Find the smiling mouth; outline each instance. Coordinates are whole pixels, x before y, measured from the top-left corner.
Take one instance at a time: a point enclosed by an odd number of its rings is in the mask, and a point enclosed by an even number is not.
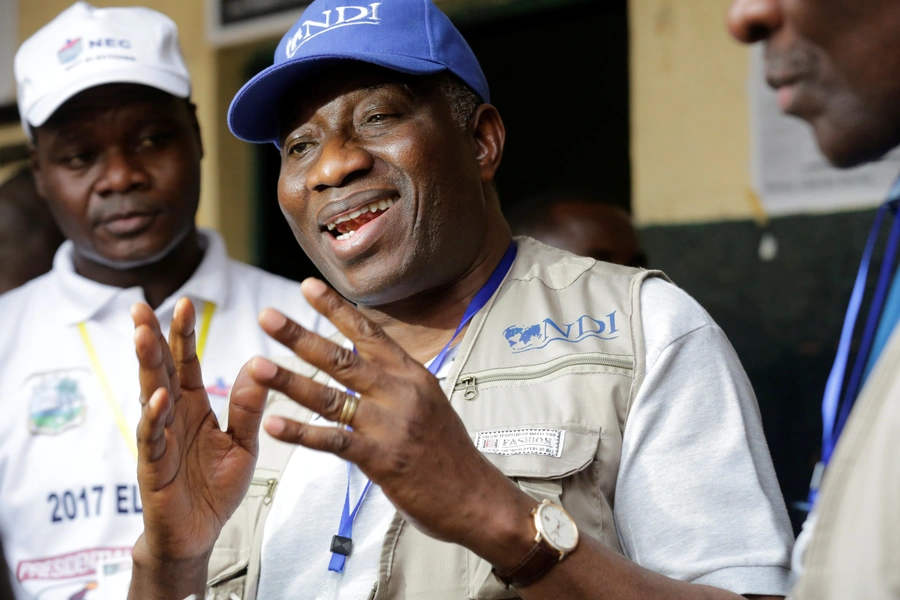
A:
[[[376,201],[339,216],[330,222],[326,223],[325,228],[333,236],[338,240],[347,240],[354,236],[358,230],[364,225],[378,218],[399,200],[399,198],[391,198],[384,200]]]

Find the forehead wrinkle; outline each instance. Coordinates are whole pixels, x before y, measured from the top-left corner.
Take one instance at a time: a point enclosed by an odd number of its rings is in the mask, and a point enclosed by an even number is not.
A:
[[[381,82],[360,88],[366,91],[377,91],[391,87],[395,87],[398,88],[411,98],[415,97],[415,93],[407,81],[392,81],[388,82]]]

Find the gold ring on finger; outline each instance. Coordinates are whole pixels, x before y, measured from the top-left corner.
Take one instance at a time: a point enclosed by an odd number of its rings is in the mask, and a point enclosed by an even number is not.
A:
[[[356,412],[359,402],[358,396],[353,395],[347,395],[337,422],[342,426],[349,426]]]

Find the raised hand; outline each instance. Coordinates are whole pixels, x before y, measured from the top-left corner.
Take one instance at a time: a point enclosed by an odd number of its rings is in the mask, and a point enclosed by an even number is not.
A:
[[[152,310],[145,303],[132,306],[132,316],[135,326],[135,345],[140,366],[142,415],[137,429],[138,475],[145,530],[134,547],[135,581],[132,586],[132,597],[155,597],[146,588],[143,595],[134,589],[141,586],[139,566],[191,565],[192,572],[203,567],[191,589],[178,591],[202,591],[208,556],[224,524],[238,506],[249,487],[258,451],[258,432],[267,390],[255,384],[245,373],[246,368],[238,375],[229,405],[228,430],[223,432],[211,408],[203,383],[195,343],[195,312],[190,300],[181,299],[176,306],[167,344]],[[159,571],[150,579],[159,579]]]
[[[263,423],[267,432],[278,439],[335,454],[354,463],[382,489],[397,509],[421,530],[438,539],[461,544],[489,559],[496,553],[509,561],[503,538],[508,528],[522,530],[534,503],[476,450],[465,428],[440,387],[438,380],[366,317],[319,280],[306,280],[300,288],[312,306],[327,318],[355,344],[357,354],[340,347],[301,327],[272,309],[264,311],[259,320],[266,333],[294,351],[302,359],[332,375],[339,382],[362,394],[350,424],[352,429],[310,426],[276,416]],[[342,391],[309,380],[258,357],[249,364],[248,374],[259,384],[275,389],[332,421],[338,421],[347,395]],[[511,531],[511,545],[519,541]]]

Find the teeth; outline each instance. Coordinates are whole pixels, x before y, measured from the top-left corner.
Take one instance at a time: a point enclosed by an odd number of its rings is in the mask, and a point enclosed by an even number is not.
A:
[[[346,214],[338,218],[333,222],[326,225],[328,231],[332,231],[335,229],[336,225],[356,218],[368,212],[375,212],[381,210],[386,210],[392,206],[396,201],[392,198],[387,200],[381,200],[362,207],[348,214]],[[342,234],[336,238],[339,239],[348,239],[346,234]]]
[[[336,239],[339,240],[344,240],[349,239],[355,235],[357,231],[353,230],[352,230],[344,234],[339,235]]]

